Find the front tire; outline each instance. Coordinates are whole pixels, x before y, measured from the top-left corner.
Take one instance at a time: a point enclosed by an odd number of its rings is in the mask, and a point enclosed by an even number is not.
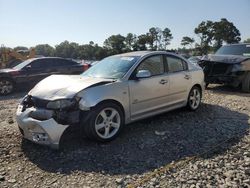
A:
[[[208,89],[209,83],[206,83],[205,86],[206,89]]]
[[[102,103],[93,108],[89,113],[89,117],[83,122],[86,122],[82,125],[83,127],[84,132],[87,137],[93,140],[101,141],[102,142],[107,142],[112,140],[116,138],[119,134],[124,124],[124,117],[123,113],[121,109],[117,104],[113,103]]]
[[[13,81],[12,81],[9,79],[5,78],[1,79],[0,77],[0,95],[7,95],[13,92],[14,88],[14,84]]]
[[[188,109],[194,111],[198,109],[200,105],[201,101],[201,95],[202,97],[201,90],[199,87],[195,86],[191,89],[191,90],[189,94],[188,99],[187,105]]]
[[[248,72],[244,78],[242,82],[242,91],[244,92],[248,92],[249,94],[250,90],[250,72]]]

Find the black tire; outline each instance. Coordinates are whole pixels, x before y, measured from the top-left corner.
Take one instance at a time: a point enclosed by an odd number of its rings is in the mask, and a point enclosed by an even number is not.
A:
[[[89,111],[87,116],[81,123],[81,128],[83,129],[85,136],[87,136],[89,139],[98,141],[103,142],[108,142],[114,139],[118,136],[122,129],[124,124],[124,115],[119,105],[116,104],[111,102],[106,102],[108,103],[102,103],[96,106]],[[116,133],[112,136],[108,138],[104,138],[100,136],[100,132],[97,131],[96,128],[96,121],[98,121],[98,117],[100,120],[100,113],[104,111],[103,110],[107,109],[115,109],[118,113],[120,118],[120,125]],[[103,127],[104,131],[106,130],[106,127]],[[112,130],[117,129],[112,127],[109,129],[113,129],[112,128],[114,129]],[[106,111],[107,112],[109,110],[106,110]]]
[[[0,78],[0,95],[6,95],[11,94],[14,90],[14,83],[11,79],[5,78]]]
[[[194,88],[193,86],[189,93],[187,104],[187,108],[192,111],[194,111],[198,109],[201,103],[201,99],[202,95],[201,90],[198,86],[194,86]],[[196,98],[198,103],[197,106],[193,104],[192,99],[191,101],[192,97]],[[198,97],[194,96],[194,91],[198,92],[199,96],[198,95],[196,96]]]
[[[206,83],[205,86],[206,90],[208,88],[209,84],[210,83]]]
[[[245,92],[249,93],[250,91],[250,72],[247,72],[242,82],[242,91]]]

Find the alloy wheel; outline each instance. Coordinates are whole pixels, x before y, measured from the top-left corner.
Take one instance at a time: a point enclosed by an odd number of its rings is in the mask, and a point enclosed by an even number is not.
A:
[[[5,95],[11,93],[13,89],[13,85],[11,81],[5,80],[1,80],[0,83],[0,94]]]
[[[108,139],[112,137],[118,132],[121,125],[121,118],[119,113],[116,109],[112,108],[104,108],[97,116],[95,122],[95,130],[98,136],[102,138],[103,139]]]
[[[195,88],[193,89],[192,90],[190,94],[189,101],[189,103],[191,108],[193,109],[197,109],[199,107],[201,100],[201,95],[199,89]]]

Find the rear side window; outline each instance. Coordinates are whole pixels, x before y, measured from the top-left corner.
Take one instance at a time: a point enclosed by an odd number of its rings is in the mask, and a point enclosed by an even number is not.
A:
[[[62,59],[58,59],[54,60],[57,61],[57,66],[72,66],[77,64],[78,63],[73,61]]]
[[[157,56],[153,56],[146,59],[139,65],[136,72],[138,72],[140,70],[148,70],[150,71],[152,76],[157,75],[163,74],[164,72],[164,68],[163,59],[161,55],[155,55]]]
[[[173,73],[173,72],[177,72],[187,70],[188,66],[187,68],[187,63],[185,62],[181,59],[177,57],[171,56],[167,56],[168,72]]]
[[[30,64],[32,69],[43,69],[50,68],[55,66],[55,62],[48,58],[44,58],[46,59],[39,59],[34,61]]]

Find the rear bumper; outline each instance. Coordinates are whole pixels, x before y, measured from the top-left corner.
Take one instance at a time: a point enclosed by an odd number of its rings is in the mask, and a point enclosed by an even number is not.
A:
[[[19,104],[16,114],[16,118],[19,128],[20,128],[24,138],[41,145],[47,145],[51,147],[51,148],[58,149],[61,137],[66,129],[69,125],[62,125],[57,123],[52,117],[46,120],[38,120],[32,117],[31,115],[35,110],[35,108],[29,108],[22,112],[23,106]]]

